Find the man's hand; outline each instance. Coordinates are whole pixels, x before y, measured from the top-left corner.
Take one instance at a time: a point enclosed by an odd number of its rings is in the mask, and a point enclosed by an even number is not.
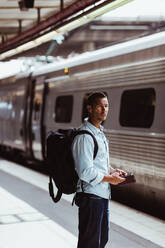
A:
[[[112,173],[116,172],[119,173],[119,176],[126,176],[128,174],[124,171],[119,169],[114,169],[116,170]]]
[[[126,176],[127,174],[128,173],[120,169],[115,169],[111,167],[110,170],[110,175],[111,175],[116,172],[120,175],[118,176]]]
[[[125,181],[125,178],[120,177],[119,173],[118,172],[114,172],[113,174],[105,176],[104,177],[102,181],[103,182],[109,182],[111,184],[116,185],[120,183]]]

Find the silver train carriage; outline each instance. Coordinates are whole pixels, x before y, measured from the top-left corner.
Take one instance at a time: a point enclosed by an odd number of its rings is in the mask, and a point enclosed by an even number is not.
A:
[[[126,202],[128,197],[143,207],[146,199],[151,208],[155,207],[164,214],[165,200],[165,119],[164,113],[165,101],[165,31],[118,44],[91,52],[87,52],[78,56],[48,65],[44,65],[32,73],[23,73],[11,78],[1,80],[0,85],[0,147],[1,151],[14,152],[14,156],[25,156],[29,159],[34,159],[43,161],[45,156],[45,138],[48,131],[54,129],[76,127],[80,126],[83,120],[86,116],[86,101],[88,94],[94,91],[102,91],[106,93],[109,99],[110,107],[108,117],[104,124],[106,137],[109,139],[111,165],[135,174],[137,182],[136,184],[122,187],[116,186],[113,192],[117,192]]]

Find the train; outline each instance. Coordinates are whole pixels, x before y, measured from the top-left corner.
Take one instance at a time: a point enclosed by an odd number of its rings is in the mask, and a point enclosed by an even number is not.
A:
[[[110,109],[107,119],[104,123],[104,131],[109,143],[111,167],[120,168],[128,172],[134,173],[136,179],[136,183],[123,186],[112,186],[112,198],[116,198],[117,194],[122,201],[130,200],[137,206],[139,205],[142,209],[146,206],[160,214],[161,218],[165,216],[164,212],[165,204],[165,117],[164,113],[165,101],[165,31],[161,31],[126,41],[93,51],[83,53],[71,58],[64,59],[58,62],[40,66],[39,68],[29,72],[23,72],[11,77],[0,80],[0,154],[6,153],[19,157],[23,157],[27,160],[32,161],[40,161],[45,167],[45,150],[47,133],[51,130],[79,127],[87,115],[86,107],[88,95],[92,92],[99,91],[105,92],[108,96]]]

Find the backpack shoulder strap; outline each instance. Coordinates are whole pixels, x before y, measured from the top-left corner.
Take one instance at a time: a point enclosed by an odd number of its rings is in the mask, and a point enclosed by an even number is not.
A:
[[[90,131],[84,130],[78,130],[75,135],[74,137],[78,135],[84,134],[88,134],[89,135],[93,138],[94,144],[94,154],[93,158],[94,160],[96,156],[98,151],[98,145],[97,141],[95,137]]]

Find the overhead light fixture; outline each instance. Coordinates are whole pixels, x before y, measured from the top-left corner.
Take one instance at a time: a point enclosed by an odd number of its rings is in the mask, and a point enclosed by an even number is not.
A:
[[[28,10],[25,6],[24,1],[20,1],[18,2],[19,8],[21,11],[27,11]]]
[[[17,54],[16,49],[13,49],[8,51],[4,53],[3,52],[0,56],[1,61],[2,60],[8,57],[10,57],[16,54]]]
[[[20,52],[28,50],[34,47],[36,47],[36,43],[33,41],[29,41],[31,42],[28,42],[14,49],[19,52]]]
[[[47,42],[51,40],[59,34],[57,31],[52,31],[48,33],[34,40],[34,42],[36,43],[36,47],[37,46],[43,43]]]
[[[115,1],[110,3],[91,12],[90,13],[80,17],[61,27],[55,30],[41,36],[42,37],[37,38],[34,40],[26,43],[16,48],[6,52],[0,54],[0,60],[2,60],[22,52],[38,46],[55,38],[59,35],[62,35],[72,30],[90,22],[96,18],[106,13],[122,6],[134,0],[117,0]]]
[[[29,8],[33,8],[34,6],[34,0],[19,0],[18,3],[20,10],[25,11],[29,9]]]

